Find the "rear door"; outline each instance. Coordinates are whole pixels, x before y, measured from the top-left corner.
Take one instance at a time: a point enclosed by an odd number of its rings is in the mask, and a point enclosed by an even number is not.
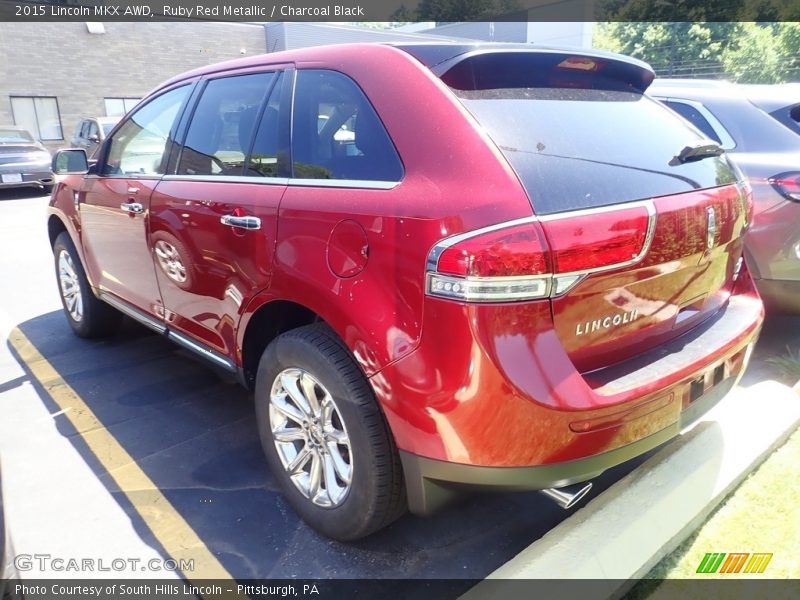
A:
[[[636,65],[615,65],[612,59],[533,53],[504,62],[480,61],[467,68],[463,65],[443,78],[502,151],[524,185],[550,248],[554,284],[551,294],[555,330],[577,368],[585,371],[605,366],[654,347],[695,325],[726,303],[742,248],[741,234],[746,220],[744,199],[735,172],[723,156],[678,157],[685,147],[704,142],[701,134],[659,103],[643,95],[647,77],[636,74]]]
[[[235,328],[249,298],[269,284],[277,229],[277,210],[286,187],[286,179],[281,177],[279,165],[282,148],[288,146],[288,126],[279,134],[281,102],[288,74],[276,71],[229,75],[206,80],[179,148],[176,165],[157,187],[151,202],[150,240],[158,281],[170,328],[188,335],[213,351],[232,358],[236,350]]]

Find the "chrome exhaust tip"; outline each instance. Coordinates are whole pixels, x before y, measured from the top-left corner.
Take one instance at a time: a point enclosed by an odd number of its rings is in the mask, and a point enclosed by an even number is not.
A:
[[[566,510],[570,509],[589,493],[593,486],[592,482],[587,482],[559,488],[551,488],[540,490],[541,493],[553,501],[561,507]]]

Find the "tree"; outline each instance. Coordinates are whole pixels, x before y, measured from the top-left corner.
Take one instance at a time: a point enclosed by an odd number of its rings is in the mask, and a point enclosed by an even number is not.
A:
[[[391,16],[394,21],[424,21],[447,22],[472,21],[491,20],[492,17],[509,13],[520,9],[519,0],[421,0],[415,10],[408,9],[404,4]]]
[[[763,25],[750,22],[738,24],[737,31],[730,44],[723,53],[722,58],[726,73],[730,76],[733,81],[745,83],[776,83],[785,81],[787,75],[788,57],[785,57],[781,45],[780,26]]]

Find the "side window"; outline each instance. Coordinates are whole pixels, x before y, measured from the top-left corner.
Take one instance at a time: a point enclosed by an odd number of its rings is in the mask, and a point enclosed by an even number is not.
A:
[[[279,175],[279,152],[284,149],[279,148],[279,113],[283,73],[279,74],[261,118],[259,125],[252,147],[252,151],[245,172],[246,176],[267,177],[275,177]],[[286,161],[285,156],[280,156],[281,161]]]
[[[87,138],[88,134],[88,121],[82,121],[79,127],[79,137],[83,139]]]
[[[396,151],[380,119],[364,94],[353,80],[338,72],[322,70],[301,70],[297,72],[292,129],[292,168],[294,178],[399,181],[403,174],[403,168]]]
[[[177,173],[188,175],[242,175],[247,156],[252,142],[259,110],[275,76],[272,72],[237,76],[212,80],[206,86],[192,116],[178,165]]]
[[[129,117],[117,131],[111,140],[105,164],[102,171],[103,175],[153,175],[162,173],[162,161],[172,129],[180,109],[188,94],[190,86],[183,86],[167,92],[147,103]]]
[[[686,103],[673,101],[663,101],[667,106],[679,114],[685,119],[691,123],[705,135],[710,139],[722,144],[720,137],[705,117],[694,107]]]
[[[98,140],[99,138],[99,130],[96,122],[94,121],[89,121],[88,124],[89,122],[87,137],[95,136]]]

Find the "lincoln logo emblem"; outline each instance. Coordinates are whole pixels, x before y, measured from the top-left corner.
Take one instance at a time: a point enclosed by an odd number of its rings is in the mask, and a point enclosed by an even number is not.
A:
[[[584,335],[621,326],[636,320],[639,315],[637,308],[633,310],[603,317],[593,320],[577,324],[576,329],[576,336]]]
[[[707,207],[707,213],[708,217],[707,226],[707,239],[706,241],[708,251],[713,247],[717,230],[716,223],[715,213],[713,207]]]

